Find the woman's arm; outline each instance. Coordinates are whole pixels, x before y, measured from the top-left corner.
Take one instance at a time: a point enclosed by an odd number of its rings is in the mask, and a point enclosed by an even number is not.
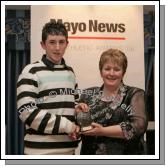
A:
[[[111,137],[120,138],[124,138],[123,132],[120,125],[116,125],[105,127],[102,126],[102,125],[95,123],[90,124],[92,125],[93,129],[82,133],[85,135],[96,136],[102,136]]]
[[[130,106],[132,110],[132,113],[129,113],[128,118],[128,120],[124,122],[120,123],[120,125],[124,134],[124,135],[127,140],[138,137],[143,134],[144,134],[147,128],[148,123],[147,116],[145,108],[145,104],[144,91],[142,90],[138,90],[133,96],[130,103]]]
[[[128,118],[126,121],[119,123],[121,124],[106,127],[102,127],[100,124],[94,123],[92,125],[94,128],[91,130],[83,133],[84,135],[99,136],[103,136],[121,138],[126,138],[124,139],[129,140],[131,139],[139,136],[145,132],[147,128],[147,120],[145,108],[144,93],[145,92],[141,90],[141,91],[136,92],[133,96],[131,100],[130,105],[132,109],[132,113],[129,113]]]

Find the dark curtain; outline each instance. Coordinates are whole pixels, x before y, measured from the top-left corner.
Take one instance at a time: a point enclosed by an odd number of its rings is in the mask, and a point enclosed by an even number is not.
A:
[[[149,13],[144,15],[144,36],[145,62],[145,83],[146,101],[146,108],[148,115],[148,120],[150,121],[154,121],[154,112],[155,114],[154,107],[154,72],[155,54],[155,13],[153,12],[149,12]],[[153,129],[148,129],[146,133],[147,150],[147,154],[152,155],[156,154],[155,153],[155,130]]]
[[[24,146],[23,144],[24,130],[24,126],[18,116],[16,99],[17,91],[16,93],[16,88],[18,77],[22,70],[25,66],[26,65],[30,63],[30,45],[29,36],[30,28],[29,24],[30,20],[30,11],[20,10],[19,11],[13,10],[6,10],[5,29],[6,36],[5,43],[5,115],[6,121],[5,119],[6,137],[6,154],[9,155],[14,155],[23,154],[23,150]]]
[[[145,60],[145,86],[146,98],[146,102],[147,106],[146,106],[149,118],[149,121],[154,121],[154,68],[155,50],[155,13],[153,12],[149,12],[149,13],[144,15],[144,36]]]

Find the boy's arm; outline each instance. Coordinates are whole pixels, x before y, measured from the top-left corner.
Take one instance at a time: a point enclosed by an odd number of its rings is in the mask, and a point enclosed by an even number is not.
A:
[[[31,128],[41,133],[53,134],[62,133],[72,133],[75,129],[75,124],[73,123],[65,117],[48,113],[46,109],[40,109],[37,104],[38,90],[38,83],[36,75],[27,72],[23,72],[19,77],[17,85],[17,105],[20,119],[27,125]]]

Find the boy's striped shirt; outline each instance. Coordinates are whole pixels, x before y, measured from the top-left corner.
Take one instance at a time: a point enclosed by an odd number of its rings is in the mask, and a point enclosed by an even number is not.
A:
[[[26,127],[26,134],[24,139],[25,145],[25,154],[69,154],[73,153],[78,144],[78,141],[72,141],[67,135],[72,132],[72,126],[75,121],[75,112],[74,110],[76,93],[75,91],[76,85],[75,76],[72,68],[66,65],[64,59],[62,59],[62,63],[59,65],[55,65],[48,60],[47,60],[45,54],[41,61],[26,66],[19,77],[17,85],[17,105],[20,119],[25,123]]]

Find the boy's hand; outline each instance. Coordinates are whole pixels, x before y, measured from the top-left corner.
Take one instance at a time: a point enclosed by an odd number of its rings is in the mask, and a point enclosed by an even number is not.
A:
[[[73,131],[70,135],[69,133],[69,137],[73,140],[77,140],[79,136],[80,128],[80,127],[74,124],[73,125]]]

